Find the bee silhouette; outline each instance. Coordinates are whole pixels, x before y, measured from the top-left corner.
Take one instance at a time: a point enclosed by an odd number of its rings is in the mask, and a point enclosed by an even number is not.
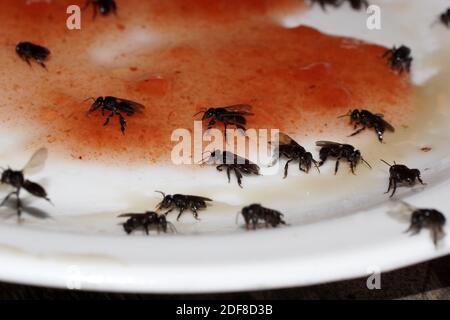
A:
[[[4,169],[3,170],[0,181],[2,184],[6,184],[14,188],[15,190],[9,193],[4,199],[0,205],[1,208],[9,199],[12,195],[16,197],[16,205],[18,218],[20,218],[22,211],[22,203],[20,197],[21,190],[24,189],[31,194],[36,197],[44,199],[51,203],[50,199],[48,197],[45,189],[40,185],[25,178],[25,174],[40,170],[44,165],[48,155],[48,152],[46,148],[41,148],[35,152],[22,170]]]

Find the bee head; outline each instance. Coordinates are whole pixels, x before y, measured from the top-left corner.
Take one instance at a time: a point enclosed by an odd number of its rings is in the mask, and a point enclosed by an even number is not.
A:
[[[215,108],[211,108],[207,109],[203,116],[202,120],[208,119],[214,116],[215,114]]]
[[[169,208],[172,206],[173,202],[173,197],[170,195],[165,195],[165,193],[161,191],[154,191],[158,193],[159,193],[163,196],[163,200],[159,203],[157,207],[158,209]]]
[[[360,111],[357,109],[356,109],[352,111],[349,115],[352,120],[359,120],[361,115]]]
[[[89,110],[88,109],[88,113],[94,112],[95,111],[102,106],[104,102],[104,98],[103,97],[99,97],[96,99],[95,99],[92,97],[89,98],[85,100],[90,100],[92,99],[94,101],[91,106]]]

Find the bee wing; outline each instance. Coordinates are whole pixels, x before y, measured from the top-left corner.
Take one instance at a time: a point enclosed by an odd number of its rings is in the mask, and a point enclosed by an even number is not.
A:
[[[126,103],[132,106],[135,110],[135,111],[139,112],[144,110],[145,108],[145,106],[141,104],[134,101],[129,100],[120,98],[117,98],[117,100],[119,103],[122,102]]]
[[[409,222],[411,218],[412,213],[416,208],[405,202],[400,200],[391,200],[388,204],[388,208],[389,208],[387,212],[389,216],[390,216],[396,220],[402,222]]]
[[[121,214],[116,217],[141,217],[146,214],[140,213],[123,213],[125,214]]]
[[[379,121],[384,125],[386,129],[392,132],[396,131],[395,130],[395,128],[389,123],[381,117],[378,114],[379,118]]]
[[[31,157],[27,164],[24,166],[23,171],[29,173],[34,173],[39,171],[44,167],[46,159],[47,159],[48,155],[48,151],[45,147],[38,149]]]
[[[196,200],[209,201],[214,201],[211,199],[206,197],[198,196],[188,195],[189,198]]]
[[[326,147],[327,146],[336,145],[334,146],[339,145],[339,146],[343,144],[335,142],[329,141],[317,141],[316,144],[316,146]]]
[[[253,113],[251,112],[252,106],[247,104],[235,104],[237,105],[233,105],[224,107],[222,108],[231,113],[234,113],[248,115],[252,115]]]

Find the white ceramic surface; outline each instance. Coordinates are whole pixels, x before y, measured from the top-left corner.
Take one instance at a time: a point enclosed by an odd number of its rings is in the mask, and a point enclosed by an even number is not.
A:
[[[321,174],[313,173],[305,177],[291,169],[289,178],[284,180],[278,175],[264,177],[264,181],[250,178],[245,179],[245,189],[239,190],[235,184],[227,184],[224,176],[218,176],[214,169],[178,168],[173,166],[155,167],[106,167],[96,163],[82,164],[70,162],[51,150],[47,168],[33,178],[46,186],[55,203],[55,207],[28,197],[30,205],[49,214],[52,218],[43,220],[28,216],[19,225],[11,209],[0,208],[0,280],[49,286],[102,290],[141,292],[213,292],[290,287],[365,276],[374,271],[387,271],[448,254],[450,250],[450,237],[445,237],[435,249],[427,230],[412,238],[403,232],[409,224],[387,213],[393,208],[385,194],[388,168],[379,162],[380,154],[387,159],[400,161],[421,169],[427,186],[399,190],[399,196],[416,206],[435,207],[448,215],[450,211],[450,120],[449,75],[450,31],[441,26],[430,27],[437,14],[450,6],[449,0],[371,1],[382,6],[382,31],[370,31],[365,28],[366,14],[352,11],[347,7],[337,11],[330,9],[325,14],[317,7],[306,13],[293,13],[279,22],[289,27],[305,24],[333,34],[352,36],[388,46],[404,43],[412,48],[415,58],[413,75],[417,88],[417,111],[420,116],[416,128],[400,130],[384,145],[375,144],[372,133],[348,140],[364,149],[366,159],[373,164],[373,171],[360,167],[358,176],[349,176],[344,170],[337,176],[332,176],[332,165],[325,166]],[[115,216],[124,211],[144,211],[154,207],[160,199],[153,191],[158,189],[170,192],[201,194],[215,199],[214,209],[200,214],[201,221],[197,222],[187,213],[176,226],[179,233],[147,237],[139,232],[126,237]],[[249,232],[235,223],[235,215],[241,207],[253,201],[284,211],[289,225],[278,229]],[[25,163],[30,151],[20,147],[30,133],[0,127],[0,166]],[[417,151],[423,146],[431,146],[433,151],[426,153]],[[444,229],[449,234],[450,223]]]

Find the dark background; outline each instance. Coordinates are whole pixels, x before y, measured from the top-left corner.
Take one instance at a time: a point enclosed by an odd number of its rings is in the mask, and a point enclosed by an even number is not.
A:
[[[95,299],[118,299],[122,300],[133,299],[145,300],[150,299],[177,299],[181,300],[202,299],[255,299],[259,300],[266,299],[342,299],[346,300],[363,299],[417,299],[432,300],[437,299],[450,300],[450,254],[448,256],[381,275],[381,290],[367,290],[365,278],[306,287],[275,290],[221,294],[175,295],[131,294],[109,293],[75,291],[43,288],[4,283],[0,283],[0,300],[37,299],[51,299],[72,300]]]

